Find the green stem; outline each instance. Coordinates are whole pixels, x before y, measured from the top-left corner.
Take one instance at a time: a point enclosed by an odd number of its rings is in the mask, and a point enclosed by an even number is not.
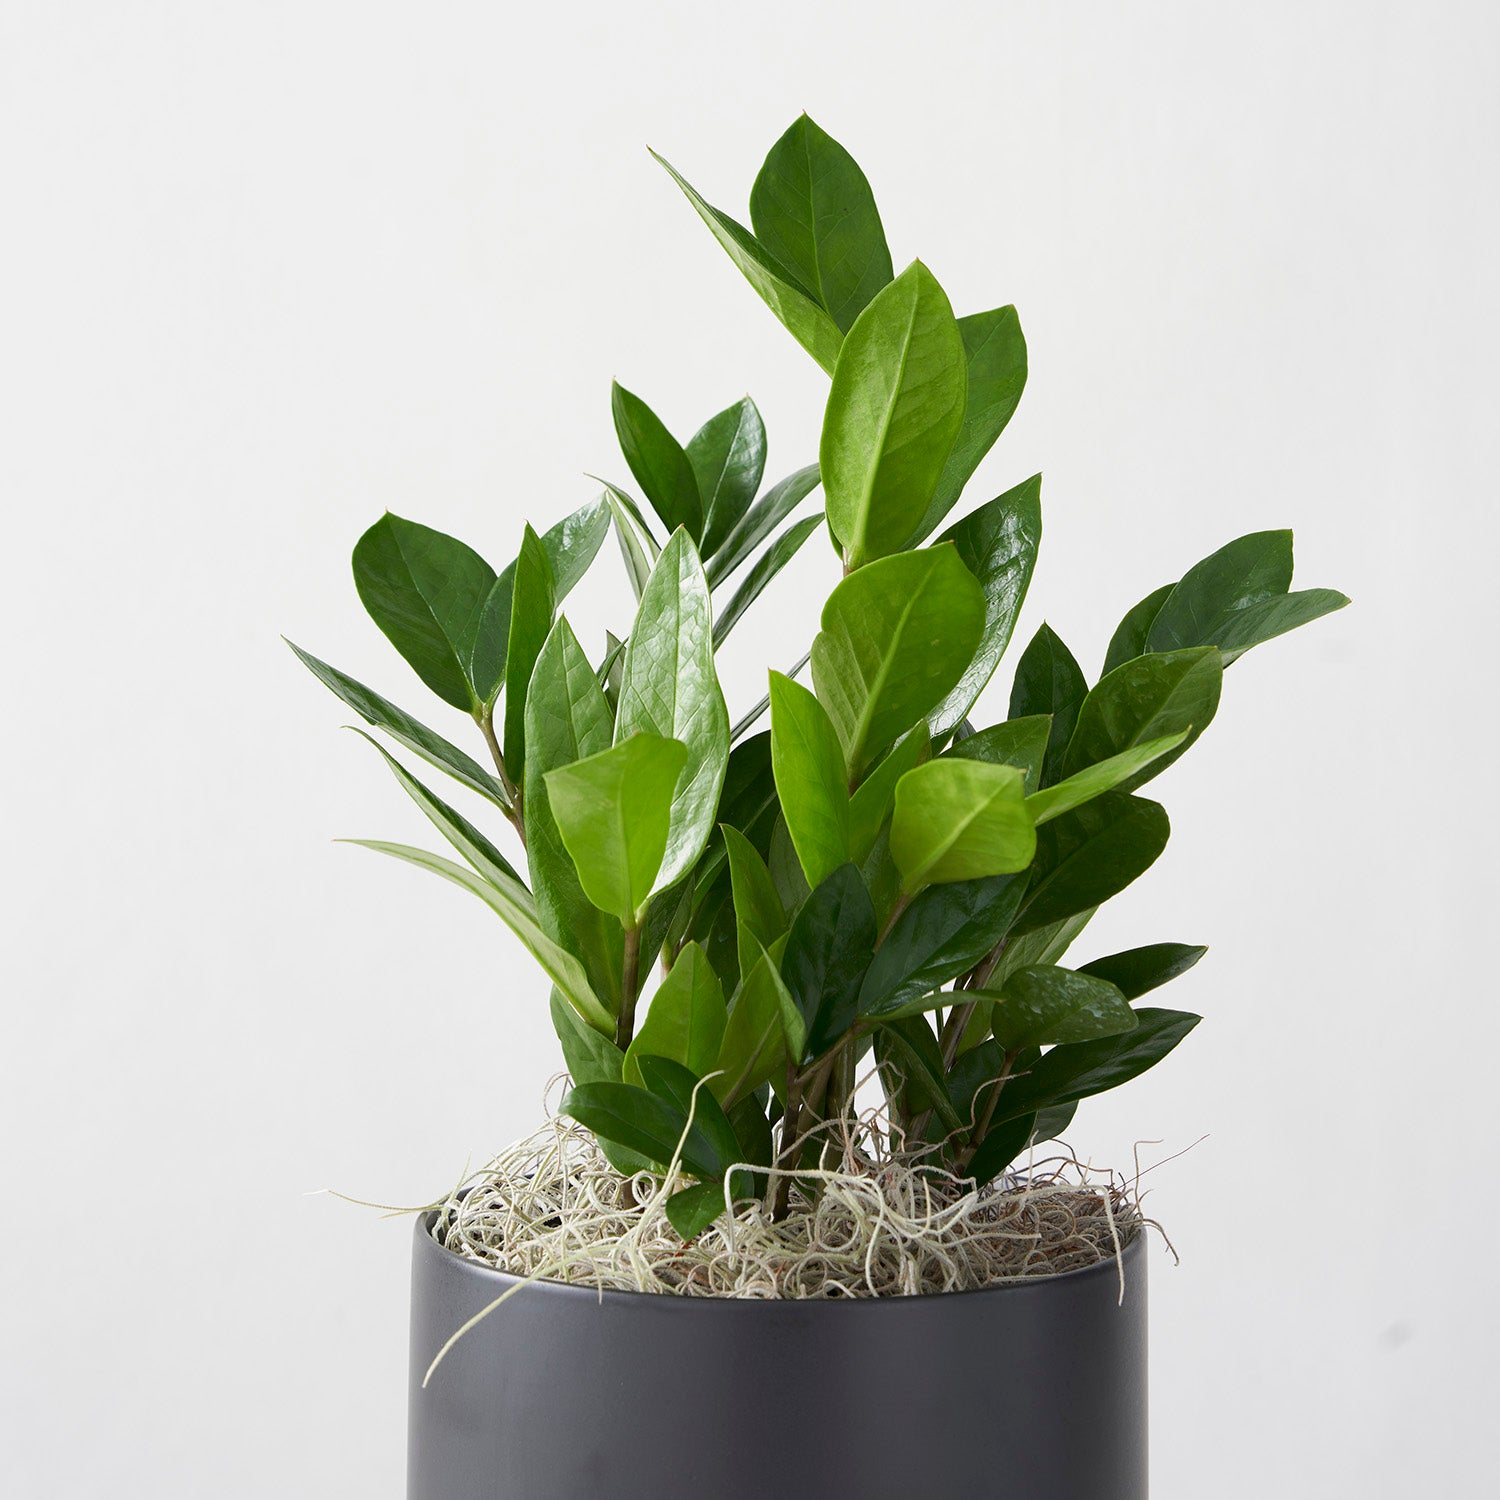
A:
[[[641,928],[636,926],[625,930],[622,962],[621,1003],[615,1038],[616,1045],[622,1052],[628,1048],[634,1036],[635,1013],[639,986],[639,967],[641,943]]]
[[[507,771],[501,747],[494,729],[492,708],[487,706],[476,718],[490,752],[502,787],[510,803],[504,810],[524,845],[524,834],[521,790],[511,779]]]

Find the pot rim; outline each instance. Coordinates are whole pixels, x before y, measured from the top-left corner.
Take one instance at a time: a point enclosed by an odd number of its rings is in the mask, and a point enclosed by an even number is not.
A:
[[[1091,1265],[1062,1272],[1025,1277],[985,1287],[949,1292],[905,1294],[875,1297],[811,1298],[753,1298],[683,1295],[614,1288],[600,1288],[541,1278],[526,1284],[525,1278],[466,1257],[439,1243],[430,1232],[440,1210],[430,1208],[416,1217],[414,1256],[427,1253],[420,1248],[424,1242],[430,1251],[444,1257],[464,1275],[493,1285],[496,1295],[524,1284],[565,1300],[626,1305],[679,1305],[726,1309],[754,1308],[897,1309],[937,1304],[950,1305],[957,1299],[1040,1292],[1064,1282],[1072,1286],[1086,1279],[1106,1276],[1118,1281],[1123,1273],[1126,1287],[1140,1275],[1137,1266],[1145,1251],[1145,1225],[1138,1224],[1129,1238],[1122,1241],[1119,1253]]]

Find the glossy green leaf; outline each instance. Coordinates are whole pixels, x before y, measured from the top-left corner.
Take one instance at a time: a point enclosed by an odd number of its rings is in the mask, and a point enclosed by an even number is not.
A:
[[[875,767],[853,794],[849,806],[849,853],[854,862],[862,864],[869,855],[881,830],[893,808],[896,788],[903,776],[926,759],[930,748],[930,735],[927,723],[923,720],[907,733]]]
[[[1101,675],[1106,675],[1125,662],[1147,653],[1146,643],[1153,621],[1176,585],[1170,583],[1153,591],[1127,612],[1116,629],[1109,643]]]
[[[596,907],[615,916],[626,929],[639,925],[650,895],[669,882],[658,880],[667,843],[674,793],[688,759],[688,748],[680,741],[641,731],[609,749],[546,773],[545,781],[551,812],[585,892]]]
[[[1193,967],[1207,951],[1207,947],[1170,943],[1160,943],[1113,954],[1082,965],[1079,971],[1108,981],[1121,991],[1127,1000],[1132,1001],[1177,977]]]
[[[823,515],[819,513],[797,521],[784,531],[758,559],[715,622],[714,633],[714,648],[719,649],[733,627],[774,578],[794,557],[806,541],[823,524]]]
[[[387,512],[362,535],[353,552],[355,586],[368,613],[398,652],[437,695],[451,705],[469,713],[480,701],[467,673],[484,606],[496,577],[493,569],[467,545],[450,536]]]
[[[1021,398],[1027,375],[1027,349],[1014,306],[1007,306],[958,318],[958,328],[965,349],[967,389],[963,423],[916,536],[920,540],[931,534],[956,505],[964,488],[1009,421]]]
[[[673,1059],[700,1078],[714,1067],[725,1032],[727,1012],[722,986],[701,946],[692,941],[681,950],[650,1002],[646,1016],[625,1054],[624,1081],[644,1085],[639,1059],[646,1055]]]
[[[846,334],[874,295],[893,278],[892,262],[870,185],[851,155],[803,113],[771,148],[749,196],[751,222],[757,241],[808,290]]]
[[[1027,795],[1037,791],[1053,723],[1051,714],[1037,714],[1022,718],[1008,720],[955,742],[944,754],[948,757],[983,761],[988,763],[1013,766],[1022,771]]]
[[[967,379],[963,343],[945,292],[919,260],[881,291],[857,318],[840,351],[827,403],[820,447],[820,461],[830,526],[851,569],[900,550],[918,529],[963,421]]]
[[[1201,735],[1217,711],[1222,683],[1222,660],[1216,647],[1205,647],[1144,656],[1128,661],[1107,675],[1086,696],[1062,761],[1062,771],[1068,775],[1165,737],[1177,737],[1174,749],[1152,757],[1146,766],[1125,780],[1126,790],[1141,785],[1173,762]]]
[[[1027,888],[1025,876],[1016,875],[930,886],[915,897],[880,944],[862,984],[857,1012],[862,1016],[883,1017],[925,1008],[925,998],[975,966],[1007,933]]]
[[[1047,1108],[1031,1118],[1032,1128],[1028,1144],[1036,1145],[1058,1139],[1071,1123],[1077,1112],[1077,1100],[1066,1104]]]
[[[781,962],[782,977],[807,1026],[806,1057],[818,1056],[835,1042],[855,1021],[861,986],[878,938],[876,915],[868,892],[853,863],[841,866],[816,887],[794,916]]]
[[[641,598],[660,551],[638,508],[628,495],[614,486],[606,485],[605,498],[613,519],[621,553],[636,600]]]
[[[595,674],[566,619],[558,619],[540,653],[526,699],[525,732],[528,751],[525,774],[526,853],[539,917],[553,939],[582,958],[596,992],[613,1012],[619,1011],[623,935],[618,922],[588,899],[553,816],[545,779],[547,773],[608,750],[613,740],[613,715]]]
[[[288,641],[288,645],[307,668],[367,724],[381,729],[429,763],[445,771],[461,783],[501,808],[509,805],[506,795],[497,778],[464,752],[384,698],[359,682]]]
[[[934,1111],[947,1131],[959,1131],[965,1127],[948,1094],[937,1039],[926,1021],[918,1016],[884,1022],[876,1035],[876,1056],[882,1071],[895,1076],[886,1083],[889,1092],[897,1082],[910,1108],[916,1111]]]
[[[779,672],[770,674],[772,764],[778,795],[790,835],[809,885],[814,888],[850,857],[850,802],[842,752],[837,735],[827,713],[813,693]]]
[[[670,828],[657,889],[670,887],[698,860],[714,826],[730,745],[728,715],[713,663],[710,593],[694,547],[685,533],[679,529],[664,548],[641,599],[627,649],[616,723],[617,743],[643,731],[686,743],[690,753],[673,802]]]
[[[1098,908],[1086,907],[1054,922],[1043,924],[1023,932],[1010,931],[989,981],[992,986],[1001,986],[1009,974],[1029,965],[1055,964],[1061,960],[1092,919]]]
[[[1287,530],[1271,530],[1239,537],[1194,565],[1175,586],[1154,617],[1146,642],[1149,652],[1162,652],[1216,644],[1215,631],[1240,609],[1288,593],[1293,575],[1293,534]]]
[[[726,1211],[724,1186],[721,1180],[699,1183],[674,1193],[665,1204],[666,1215],[673,1228],[685,1243],[692,1241]]]
[[[787,1055],[786,1017],[789,1011],[801,1017],[772,957],[763,948],[748,967],[731,1009],[718,1056],[713,1065],[720,1076],[712,1081],[715,1092],[726,1105],[742,1098],[783,1070]],[[805,1030],[794,1025],[793,1032],[799,1048],[805,1044]]]
[[[941,740],[965,718],[990,680],[1008,646],[1032,576],[1041,536],[1040,475],[1036,475],[960,520],[940,538],[954,543],[963,562],[980,584],[985,596],[986,616],[980,647],[953,691],[932,711],[933,734]]]
[[[682,526],[695,540],[702,534],[704,515],[695,472],[687,453],[645,402],[616,382],[612,386],[612,411],[616,433],[625,459],[649,503],[669,533]]]
[[[1061,815],[1106,792],[1127,784],[1136,786],[1145,778],[1141,773],[1185,743],[1191,730],[1185,728],[1179,732],[1143,742],[1075,772],[1062,781],[1027,798],[1026,806],[1034,824],[1039,825]]]
[[[871,760],[924,716],[955,687],[980,644],[986,607],[982,590],[951,543],[879,560],[842,579],[826,601],[811,658],[815,690],[839,733],[851,779],[860,775]]]
[[[1035,850],[1035,832],[1026,804],[1023,773],[1013,767],[957,758],[940,758],[908,772],[897,785],[891,832],[891,851],[907,893],[914,893],[929,884],[968,880],[1021,871],[1029,865]]]
[[[993,1123],[969,1162],[964,1175],[971,1178],[981,1187],[1002,1174],[1026,1148],[1033,1136],[1038,1116],[1030,1113],[1015,1119],[1003,1120]]]
[[[652,1055],[641,1055],[638,1062],[646,1088],[655,1096],[662,1099],[680,1111],[684,1121],[691,1120],[682,1161],[697,1175],[710,1178],[721,1177],[741,1156],[740,1146],[733,1128],[710,1088],[687,1068],[674,1060]]]
[[[770,254],[747,229],[726,214],[708,204],[665,159],[652,152],[658,162],[669,172],[730,258],[787,329],[829,374],[833,371],[844,336],[828,312],[797,284],[793,274]]]
[[[624,1056],[611,1039],[585,1023],[554,985],[550,1000],[551,1018],[562,1049],[569,1076],[574,1084],[621,1081]]]
[[[1131,1031],[1101,1039],[1058,1046],[1045,1054],[1025,1075],[1010,1080],[1002,1095],[996,1119],[1008,1119],[1063,1105],[1092,1096],[1134,1079],[1170,1053],[1198,1023],[1200,1016],[1175,1011],[1141,1008],[1135,1012],[1139,1024]]]
[[[720,1177],[715,1150],[700,1128],[690,1128],[687,1113],[674,1103],[644,1088],[628,1084],[600,1082],[575,1086],[562,1100],[561,1110],[606,1141],[615,1142],[663,1169],[681,1151],[680,1162],[689,1173],[709,1181]]]
[[[389,855],[435,873],[479,897],[505,921],[567,1000],[591,1026],[610,1036],[614,1034],[615,1021],[594,994],[579,960],[552,940],[537,922],[534,906],[524,888],[484,878],[447,859],[409,846],[373,840],[348,840],[353,844]]]
[[[514,784],[524,785],[526,747],[525,712],[527,692],[536,662],[551,631],[556,605],[551,569],[539,538],[527,524],[516,565],[505,672],[503,754],[507,772]]]
[[[1015,929],[1019,934],[1049,925],[1092,908],[1115,895],[1151,866],[1165,847],[1171,829],[1165,811],[1158,803],[1112,791],[1039,828],[1037,862],[1040,873],[1017,919]]]
[[[735,571],[775,529],[820,483],[819,467],[814,463],[798,470],[775,485],[757,500],[735,525],[721,546],[705,562],[706,576],[711,587],[715,588]]]
[[[737,921],[740,971],[747,976],[763,950],[787,930],[787,918],[766,863],[747,837],[736,828],[725,824],[722,829],[731,876],[733,903]]]
[[[1043,763],[1042,784],[1056,780],[1061,771],[1062,760],[1088,690],[1081,668],[1063,641],[1044,623],[1030,642],[1017,665],[1009,707],[1011,720],[1042,714],[1052,715],[1047,750]]]
[[[1035,966],[1020,969],[1008,976],[1001,988],[976,992],[995,1002],[989,1016],[995,1041],[1006,1053],[1055,1044],[1083,1042],[1134,1030],[1138,1020],[1120,990],[1102,978],[1056,966]]]
[[[766,455],[766,435],[761,415],[749,396],[711,418],[686,445],[686,454],[694,473],[705,516],[700,552],[706,561],[723,545],[736,525],[742,520],[755,498],[763,474]]]
[[[1295,592],[1245,607],[1214,629],[1213,634],[1227,665],[1252,647],[1291,631],[1348,605],[1348,597],[1334,590],[1313,589]]]

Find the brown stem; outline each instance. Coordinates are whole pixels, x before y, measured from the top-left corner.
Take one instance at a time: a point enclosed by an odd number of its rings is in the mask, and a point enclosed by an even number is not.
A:
[[[521,790],[510,778],[504,760],[503,753],[494,729],[492,709],[487,709],[475,716],[489,748],[502,787],[511,805],[503,809],[524,844],[524,833]]]
[[[888,918],[878,937],[875,946],[877,950],[881,947],[901,916],[910,904],[910,898],[903,894],[896,901]]]
[[[972,1130],[968,1144],[955,1158],[955,1167],[960,1174],[969,1163],[988,1133],[993,1120],[1001,1093],[1019,1055],[1018,1049],[1005,1054],[1002,1070],[992,1084],[990,1096],[981,1115]]]
[[[772,1220],[780,1222],[787,1216],[793,1171],[800,1146],[800,1121],[802,1110],[802,1079],[789,1059],[787,1066],[787,1100],[780,1127],[780,1141],[775,1163],[778,1175],[774,1179],[768,1206]]]
[[[616,1045],[622,1052],[629,1047],[634,1034],[635,1011],[638,996],[641,929],[637,926],[625,929],[622,963],[621,1004],[616,1033]]]

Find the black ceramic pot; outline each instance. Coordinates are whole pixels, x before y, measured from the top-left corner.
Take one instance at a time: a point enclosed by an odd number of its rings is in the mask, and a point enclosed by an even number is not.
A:
[[[1144,1500],[1147,1495],[1147,1277],[1143,1234],[1124,1249],[1124,1303],[1118,1263],[976,1292],[890,1299],[774,1302],[603,1292],[540,1281],[522,1289],[461,1339],[422,1389],[428,1364],[453,1332],[516,1282],[514,1278],[458,1257],[430,1238],[430,1217],[418,1222],[414,1252],[408,1500],[772,1500],[843,1495],[861,1500]]]

